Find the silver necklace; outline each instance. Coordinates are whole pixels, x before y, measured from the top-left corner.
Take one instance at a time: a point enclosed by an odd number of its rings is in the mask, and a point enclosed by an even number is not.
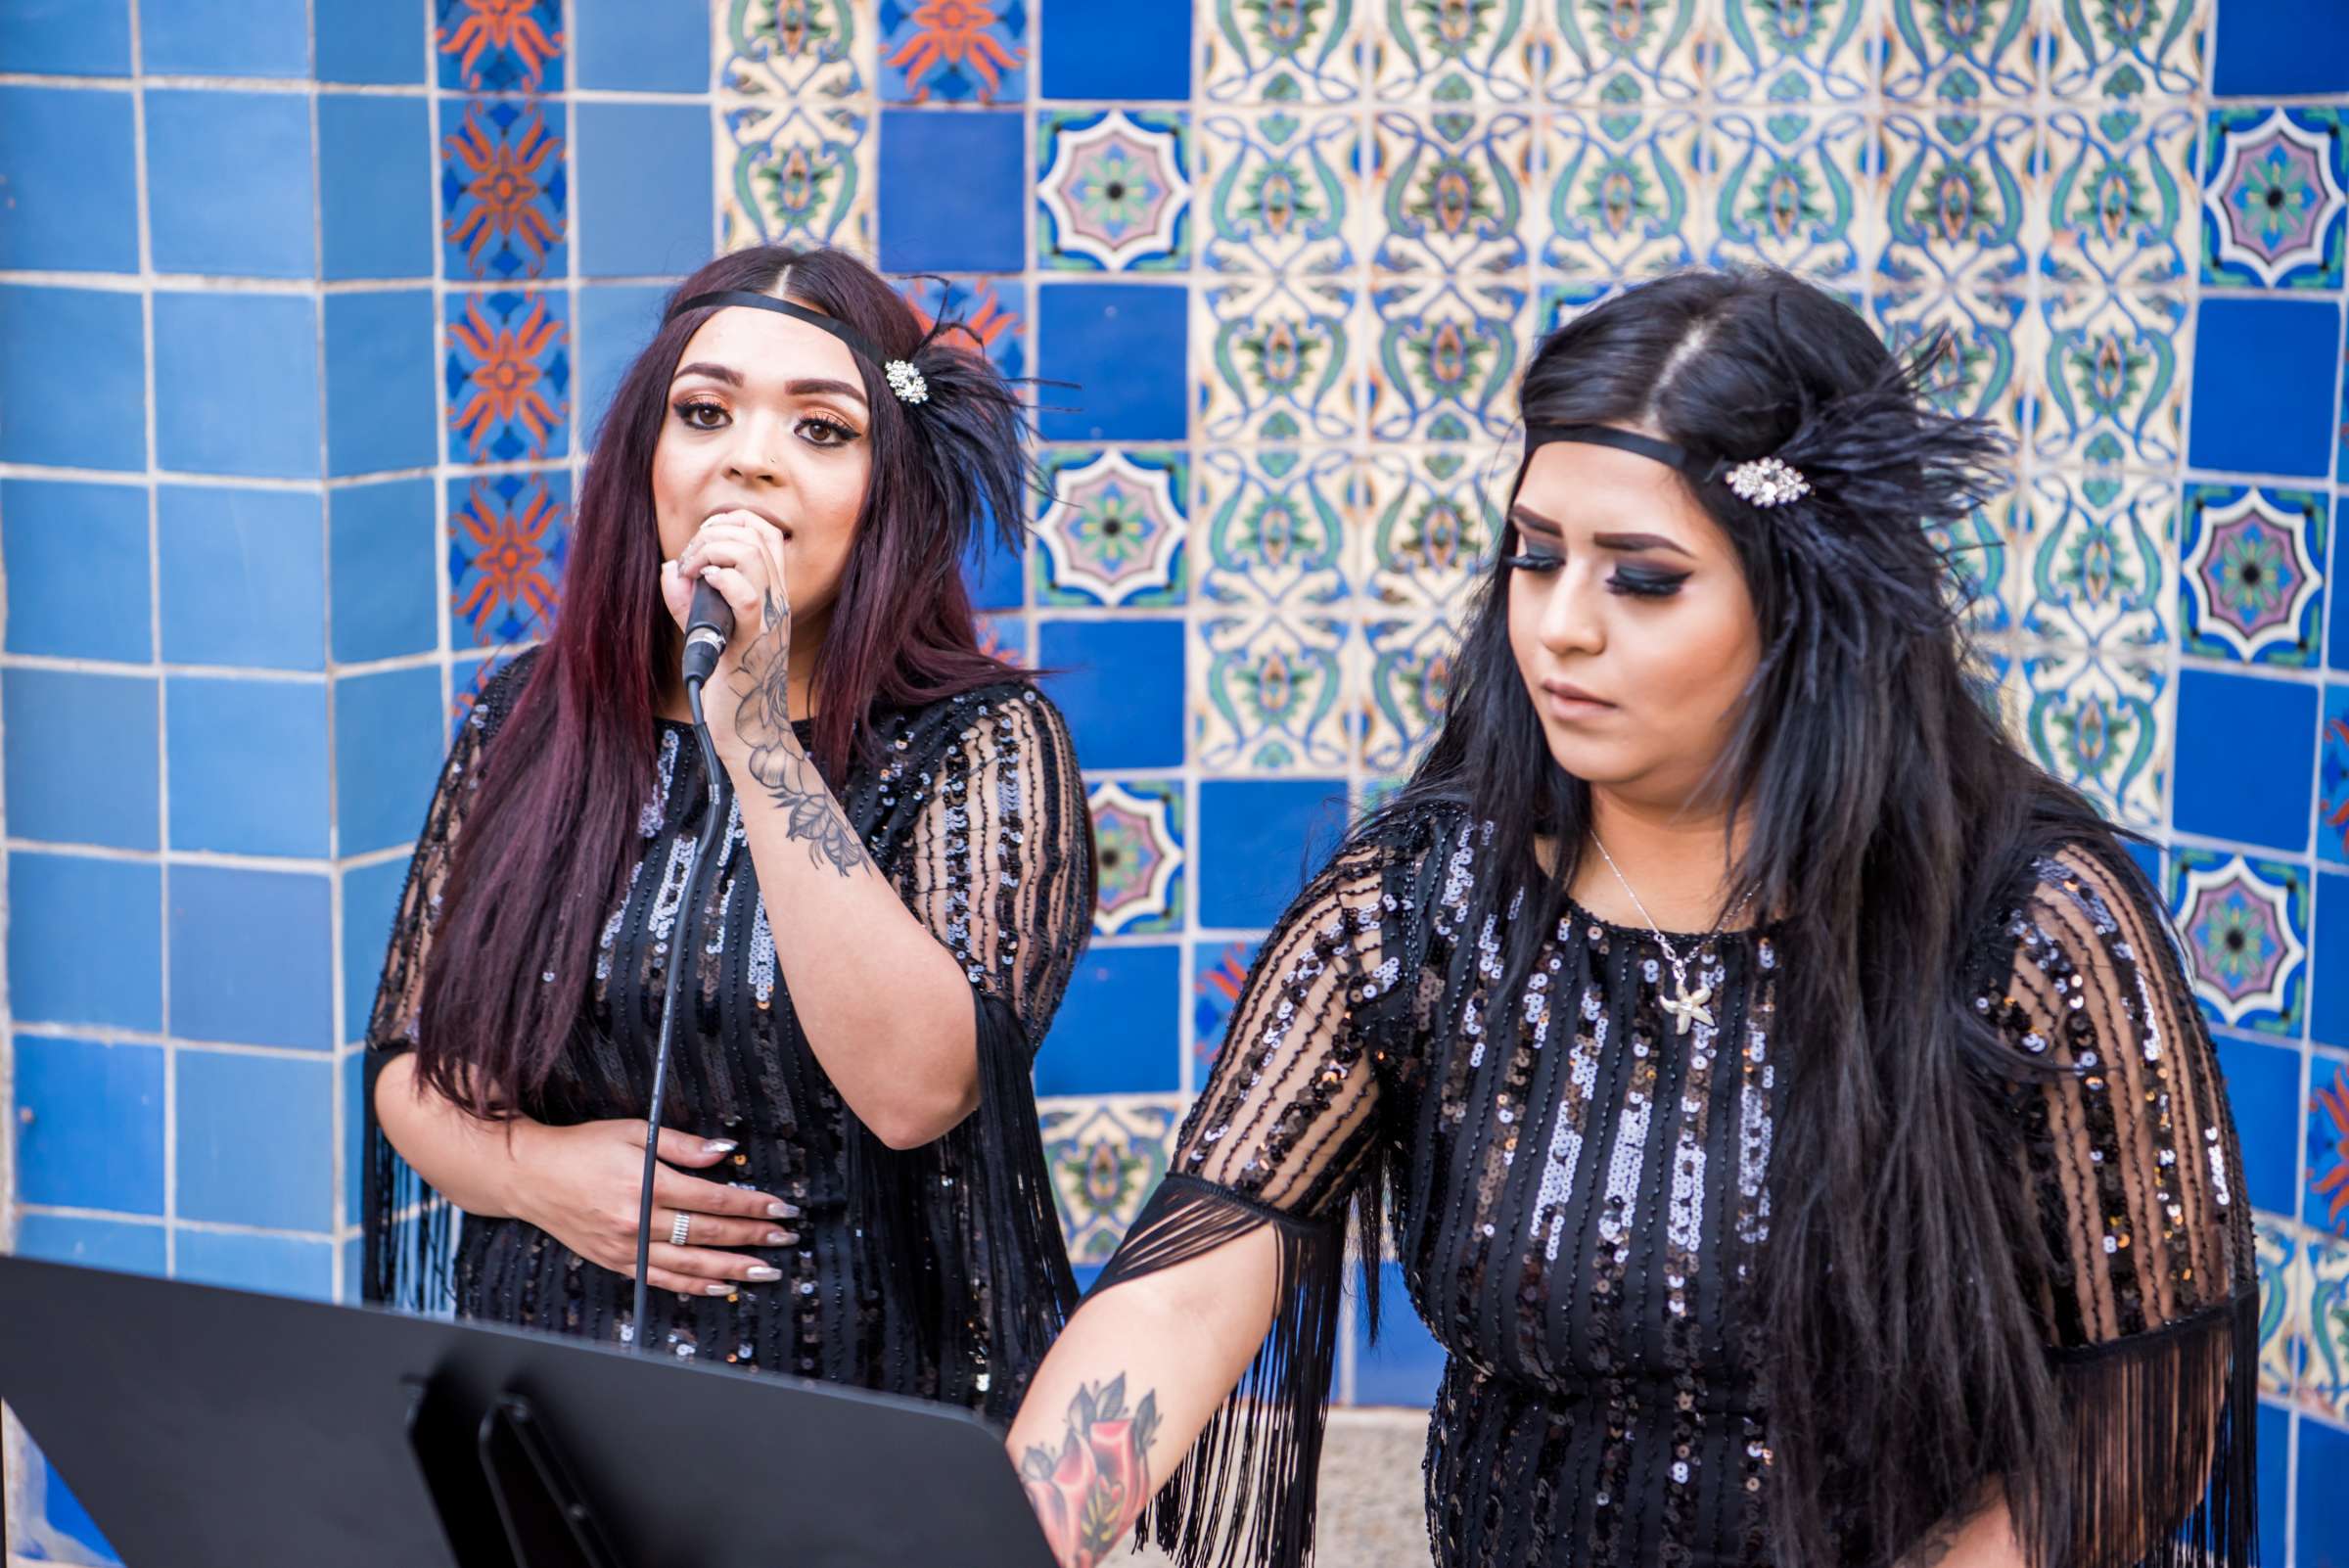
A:
[[[1709,1006],[1714,988],[1709,984],[1690,990],[1686,962],[1655,920],[1594,832],[1590,839],[1659,943],[1674,973],[1675,996],[1660,998],[1662,1007],[1676,1019],[1678,1034],[1685,1036],[1693,1024],[1715,1026],[1715,1018]],[[1744,908],[1752,898],[1751,894],[1724,911],[1702,941],[1717,935],[1729,918]]]

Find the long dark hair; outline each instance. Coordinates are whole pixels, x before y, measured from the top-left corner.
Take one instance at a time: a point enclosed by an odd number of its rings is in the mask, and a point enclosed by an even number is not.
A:
[[[657,703],[677,667],[680,637],[660,597],[661,547],[650,482],[653,457],[668,409],[668,386],[684,347],[714,309],[669,314],[624,375],[599,432],[580,493],[560,607],[549,640],[487,753],[455,848],[421,997],[419,1070],[426,1084],[482,1115],[512,1114],[545,1082],[577,1021],[598,924],[620,893],[637,814],[654,779]],[[1013,390],[982,355],[950,340],[957,324],[943,320],[926,331],[911,307],[874,271],[841,251],[759,246],[714,258],[679,286],[668,304],[709,291],[774,291],[849,323],[885,356],[912,361],[927,384],[928,401],[909,409],[892,393],[878,366],[858,360],[870,412],[871,473],[812,682],[813,756],[826,777],[838,783],[869,737],[875,705],[920,705],[1002,680],[1019,671],[981,651],[960,565],[984,517],[1016,546],[1028,500],[1023,410]]]
[[[1786,1563],[1888,1560],[2002,1476],[2019,1524],[2045,1504],[2036,1479],[2056,1474],[2061,1411],[2010,1238],[2031,1233],[2009,1149],[1989,1125],[1975,1071],[2019,1072],[1966,1001],[1979,943],[2014,874],[2038,850],[2065,840],[2113,841],[2093,805],[2025,759],[2001,729],[1962,631],[1952,571],[1928,529],[1961,522],[1992,495],[2004,443],[1983,424],[1939,415],[1920,395],[1920,364],[1898,364],[1858,313],[1787,274],[1739,271],[1679,274],[1616,296],[1552,334],[1526,369],[1521,403],[1528,423],[1642,425],[1708,460],[1778,455],[1808,476],[1815,495],[1779,512],[1745,505],[1717,477],[1691,482],[1692,492],[1733,543],[1760,623],[1763,651],[1707,801],[1750,825],[1741,853],[1723,849],[1729,899],[1773,914],[1792,1076],[1773,1161],[1765,1292],[1777,1552]],[[1536,917],[1516,920],[1498,996],[1516,995],[1573,883],[1591,820],[1589,786],[1555,765],[1512,656],[1505,548],[1466,628],[1456,686],[1438,740],[1389,813],[1463,806],[1491,827],[1495,861],[1464,929],[1476,930],[1522,888]],[[1561,851],[1544,874],[1534,850],[1544,835]]]

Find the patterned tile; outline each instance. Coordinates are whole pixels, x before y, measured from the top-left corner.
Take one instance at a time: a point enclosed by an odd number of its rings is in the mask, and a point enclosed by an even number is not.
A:
[[[966,279],[919,278],[900,281],[899,291],[913,308],[925,330],[936,324],[942,313],[950,324],[944,340],[964,348],[980,347],[1005,376],[1017,379],[1027,374],[1029,313],[1026,285],[1019,279],[991,276]]]
[[[1039,604],[1154,607],[1184,601],[1184,545],[1187,524],[1189,461],[1180,450],[1162,448],[1047,448],[1040,457],[1041,478],[1052,495],[1036,522],[1033,576]]]
[[[565,110],[560,103],[478,99],[443,102],[439,155],[441,230],[444,277],[498,282],[562,275],[567,271],[568,178]]]
[[[560,0],[436,0],[434,45],[438,64],[438,80],[442,91],[477,93],[556,93],[564,89],[566,41]]]
[[[1527,291],[1512,284],[1428,280],[1387,284],[1374,290],[1361,317],[1370,347],[1368,405],[1371,436],[1378,441],[1460,441],[1503,438],[1514,425],[1518,346],[1528,340]]]
[[[1193,1082],[1204,1083],[1208,1069],[1226,1038],[1230,1022],[1261,945],[1247,941],[1195,944],[1193,947]]]
[[[1872,314],[1879,331],[1896,352],[1930,356],[1926,385],[1936,404],[1947,412],[1988,419],[2020,447],[2028,412],[2029,367],[2039,351],[2041,329],[2021,293],[1998,288],[1902,288],[1881,290],[1874,296]]]
[[[2160,827],[2170,760],[2171,711],[2164,698],[2169,672],[2160,662],[2112,659],[2094,649],[2058,648],[2037,653],[2019,662],[2022,737],[2041,765],[2088,794],[2120,821],[2142,827]]]
[[[2328,1055],[2310,1056],[2307,1160],[2309,1189],[2303,1199],[2303,1219],[2311,1227],[2349,1238],[2349,1063]],[[2340,1368],[2335,1368],[2336,1396]]]
[[[2185,534],[2181,542],[2180,621],[2184,652],[2237,662],[2306,668],[2322,662],[2323,563],[2326,560],[2327,502],[2323,493],[2201,484],[2187,486]]]
[[[1358,684],[1361,705],[1361,766],[1378,774],[1401,775],[1413,767],[1443,722],[1451,688],[1457,675],[1458,622],[1430,616],[1378,617],[1365,622],[1359,659],[1365,665]]]
[[[1533,186],[1533,120],[1523,113],[1438,112],[1428,115],[1387,110],[1375,117],[1370,152],[1370,183],[1377,205],[1372,271],[1467,277],[1513,271],[1528,262],[1526,194]]]
[[[1204,774],[1324,774],[1351,766],[1355,746],[1351,716],[1345,698],[1350,624],[1339,617],[1255,612],[1224,614],[1210,611],[1194,623],[1193,761]]]
[[[2260,1329],[2260,1393],[2285,1401],[2293,1399],[2300,1383],[2306,1348],[2306,1307],[2308,1278],[2304,1249],[2297,1235],[2284,1224],[2260,1217],[2255,1220],[2256,1258],[2261,1286],[2262,1310]]]
[[[1513,454],[1505,449],[1489,457],[1448,449],[1414,453],[1377,452],[1359,470],[1349,508],[1354,524],[1349,578],[1360,584],[1366,600],[1393,612],[1463,623],[1469,602],[1484,577],[1501,527],[1495,499],[1504,492]]]
[[[871,115],[854,106],[811,107],[788,99],[762,98],[720,101],[721,135],[714,139],[725,249],[760,243],[837,244],[869,250],[874,240]]]
[[[1201,432],[1219,441],[1343,441],[1358,436],[1362,424],[1367,347],[1358,329],[1356,290],[1346,284],[1299,277],[1228,280],[1194,291],[1192,341],[1203,357],[1193,368],[1202,399]]]
[[[2303,1344],[2299,1401],[2302,1407],[2336,1422],[2349,1422],[2349,1244],[2337,1239],[2318,1238],[2306,1242],[2302,1254],[2304,1314],[2297,1320]]]
[[[2092,647],[2127,658],[2159,649],[2171,640],[2169,562],[2176,560],[2178,498],[2168,481],[2049,473],[2033,478],[2024,514],[2025,530],[2016,542],[2021,558],[2021,627],[2030,636]]]
[[[2349,232],[2349,144],[2340,109],[2221,108],[2210,111],[2204,168],[2201,275],[2203,283],[2243,287],[2339,289],[2344,282],[2344,235]]]
[[[1722,0],[1724,44],[1717,47],[1710,74],[1712,91],[1720,102],[1763,104],[1858,102],[1868,94],[1876,68],[1868,0],[1812,0],[1808,4],[1788,5],[1776,0]]]
[[[1538,258],[1540,266],[1576,279],[1639,279],[1696,263],[1708,251],[1713,213],[1697,159],[1700,122],[1689,111],[1561,111],[1543,115],[1540,129],[1542,179],[1538,189],[1546,210],[1534,216],[1543,238]]]
[[[1361,257],[1368,189],[1359,172],[1361,135],[1357,117],[1349,114],[1300,115],[1286,110],[1212,113],[1199,121],[1194,145],[1198,155],[1197,190],[1203,203],[1200,238],[1202,264],[1217,271],[1312,275],[1352,271]]]
[[[445,390],[453,458],[476,464],[540,460],[567,455],[572,381],[568,295],[562,290],[450,293],[446,300]]]
[[[2184,105],[2155,105],[2142,112],[2110,108],[2094,116],[2070,108],[2059,108],[2047,118],[2045,157],[2049,166],[2049,224],[2041,265],[2046,274],[2066,288],[2180,288],[2190,275],[2195,243],[2195,187],[2191,171],[2198,117]]]
[[[1111,110],[1103,113],[1045,111],[1037,117],[1037,260],[1043,267],[1079,271],[1170,271],[1188,267],[1190,255],[1190,185],[1187,114],[1168,112]]]
[[[2176,0],[2169,4],[2068,3],[2049,7],[2049,92],[2054,102],[2083,103],[2151,97],[2184,97],[2202,91],[2209,21],[2216,0]]]
[[[1159,781],[1101,782],[1090,786],[1088,801],[1096,847],[1097,888],[1094,932],[1102,937],[1178,931],[1183,920],[1184,787],[1179,778]]]
[[[2201,1005],[2216,1025],[2289,1038],[2300,1035],[2307,984],[2310,874],[2303,867],[2184,847],[2174,852],[2168,876],[2171,909],[2186,947],[2191,981]]]
[[[1517,0],[1362,0],[1374,19],[1368,49],[1373,94],[1379,102],[1414,101],[1452,104],[1473,100],[1502,104],[1522,104],[1532,96],[1533,84],[1546,67],[1536,6]]]
[[[865,8],[852,0],[733,0],[722,14],[725,23],[712,30],[720,93],[808,104],[841,101],[869,91],[875,72],[873,37],[858,24]]]
[[[1137,1215],[1144,1200],[1166,1173],[1171,1148],[1185,1107],[1184,1095],[1157,1094],[1043,1099],[1038,1102],[1042,1141],[1071,1262],[1081,1267],[1106,1262]]]
[[[1352,0],[1214,0],[1212,21],[1203,5],[1199,19],[1203,53],[1199,78],[1201,95],[1211,103],[1314,104],[1355,102],[1362,90],[1361,42]]]
[[[1019,102],[1027,96],[1030,50],[1030,15],[1022,0],[881,0],[877,14],[877,82],[880,99],[894,103]]]
[[[2183,423],[2193,318],[2186,300],[2174,295],[2093,292],[2048,295],[2041,303],[2041,353],[2027,369],[2035,417],[2031,449],[2038,461],[2172,471],[2183,449]]]
[[[1823,284],[1857,289],[1865,257],[1875,254],[1882,218],[1874,203],[1864,199],[1873,183],[1865,167],[1872,141],[1865,118],[1856,113],[1725,110],[1710,122],[1702,156],[1719,172],[1711,263],[1744,262],[1784,267]]]
[[[2333,683],[2325,688],[2318,785],[2317,855],[2321,861],[2349,866],[2349,684]]]
[[[450,483],[448,502],[451,644],[500,645],[542,634],[553,613],[570,530],[570,482],[567,473],[556,472],[493,475]]]
[[[1891,23],[1880,90],[1887,103],[1920,106],[1930,102],[1958,108],[1984,100],[2029,100],[2037,94],[2041,72],[2041,29],[2035,18],[2033,0],[1978,0],[1974,4],[1951,5],[1941,0],[1891,0]]]
[[[1555,6],[1556,34],[1551,44],[1551,66],[1544,92],[1553,103],[1668,105],[1693,103],[1700,91],[1699,60],[1707,21],[1717,6],[1708,0],[1610,0],[1601,4],[1574,0]]]
[[[2011,631],[2020,591],[2015,584],[2017,552],[2009,548],[2009,537],[2022,531],[2026,500],[2019,488],[2001,506],[1982,508],[1955,523],[1929,525],[1928,534],[1943,560],[1960,607],[1961,621],[1976,637]]]
[[[1929,120],[1903,114],[1887,115],[1883,125],[1888,239],[1877,273],[1895,287],[2018,289],[2041,239],[2045,210],[2029,181],[2038,139],[2036,124],[2029,114],[2003,108],[1983,115],[1946,115]]]

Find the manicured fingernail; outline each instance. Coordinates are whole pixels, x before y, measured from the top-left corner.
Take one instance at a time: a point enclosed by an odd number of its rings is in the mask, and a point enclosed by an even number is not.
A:
[[[714,1297],[726,1296],[733,1293],[733,1287],[729,1284],[721,1282],[712,1284],[706,1287],[706,1294]]]
[[[748,1270],[748,1277],[755,1280],[771,1281],[780,1279],[781,1273],[779,1269],[766,1266],[755,1266]]]
[[[772,1246],[785,1246],[790,1244],[792,1238],[788,1232],[779,1229],[767,1231],[764,1236],[764,1244]]]
[[[796,1205],[782,1201],[769,1202],[767,1212],[768,1218],[781,1219],[796,1218],[800,1212]]]
[[[735,1139],[710,1139],[704,1145],[704,1153],[721,1154],[733,1152],[738,1145]]]

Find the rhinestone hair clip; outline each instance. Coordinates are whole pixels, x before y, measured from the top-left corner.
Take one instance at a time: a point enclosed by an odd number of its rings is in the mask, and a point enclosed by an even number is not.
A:
[[[1729,467],[1723,476],[1724,483],[1739,497],[1757,508],[1772,509],[1792,502],[1811,492],[1812,486],[1799,471],[1774,456],[1764,456]]]
[[[890,360],[884,366],[885,377],[892,391],[900,401],[910,404],[924,403],[929,399],[925,379],[910,362],[903,360]]]

